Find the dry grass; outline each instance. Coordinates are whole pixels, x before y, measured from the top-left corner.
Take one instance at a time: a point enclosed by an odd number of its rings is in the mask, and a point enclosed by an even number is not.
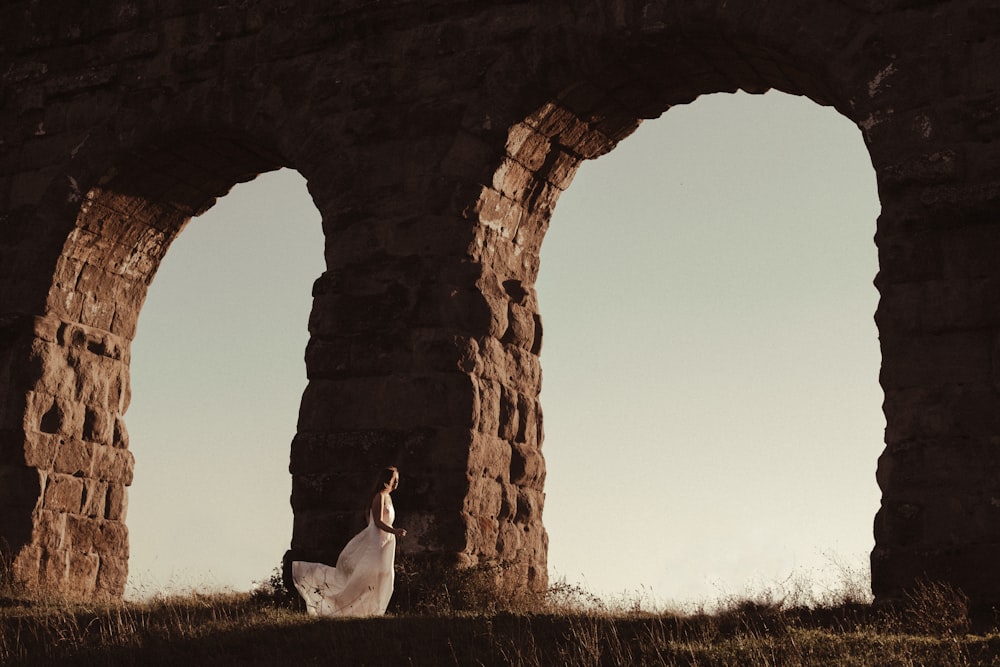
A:
[[[854,583],[817,597],[801,584],[788,584],[715,603],[710,612],[700,608],[682,613],[647,609],[625,600],[611,604],[562,581],[542,595],[495,589],[496,571],[482,567],[461,577],[442,578],[443,589],[421,590],[410,580],[407,598],[385,617],[366,619],[316,619],[305,616],[275,575],[254,594],[192,594],[164,597],[145,602],[90,605],[45,601],[23,602],[8,595],[0,608],[0,663],[15,665],[306,665],[315,664],[370,665],[510,665],[532,667],[555,665],[643,665],[934,666],[1000,665],[1000,639],[993,616],[986,620],[970,618],[968,602],[960,592],[934,582],[922,582],[903,605],[895,609],[873,609],[865,588]]]

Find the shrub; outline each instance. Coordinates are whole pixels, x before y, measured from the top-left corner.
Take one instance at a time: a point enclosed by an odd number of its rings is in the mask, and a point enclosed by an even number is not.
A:
[[[297,609],[304,608],[304,604],[296,590],[287,584],[282,567],[275,567],[269,577],[264,580],[254,582],[250,595],[253,601],[277,606]]]
[[[396,561],[396,576],[395,591],[388,610],[392,613],[403,614],[446,615],[458,612],[473,612],[485,614],[495,614],[501,612],[525,612],[538,611],[543,607],[545,593],[511,582],[516,578],[508,576],[509,565],[493,561],[485,562],[468,567],[455,567],[440,559],[398,555]]]

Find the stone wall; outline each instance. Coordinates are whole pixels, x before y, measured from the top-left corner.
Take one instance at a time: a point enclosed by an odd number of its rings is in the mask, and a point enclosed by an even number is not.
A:
[[[285,165],[303,173],[324,223],[327,271],[316,281],[306,360],[309,379],[290,456],[295,523],[289,556],[332,560],[354,529],[373,467],[391,461],[407,470],[400,517],[416,536],[404,548],[452,567],[496,560],[511,581],[542,588],[547,581],[539,359],[543,332],[534,289],[540,245],[552,210],[580,162],[609,152],[642,121],[709,92],[778,89],[832,106],[859,125],[875,165],[883,208],[878,224],[880,306],[876,316],[882,344],[887,446],[877,466],[884,504],[876,519],[872,585],[880,599],[896,597],[920,575],[950,581],[980,600],[1000,600],[1000,575],[991,566],[1000,547],[1000,363],[1000,263],[998,119],[1000,11],[957,0],[729,0],[555,0],[548,2],[445,0],[219,0],[101,0],[77,4],[19,1],[0,7],[0,530],[13,572],[26,589],[85,597],[120,596],[127,573],[126,497],[133,466],[124,419],[129,400],[129,348],[146,290],[174,236],[236,183]]]

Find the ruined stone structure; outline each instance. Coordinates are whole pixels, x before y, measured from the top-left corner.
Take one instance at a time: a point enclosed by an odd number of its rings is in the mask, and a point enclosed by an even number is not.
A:
[[[285,165],[303,173],[324,224],[327,270],[316,282],[306,358],[309,380],[291,453],[293,524],[292,555],[331,560],[350,534],[373,466],[391,460],[405,466],[409,488],[400,518],[416,537],[407,548],[454,566],[496,560],[509,578],[538,587],[546,582],[546,538],[541,519],[544,473],[539,405],[541,326],[533,287],[548,217],[581,161],[607,153],[642,121],[709,92],[777,89],[832,106],[860,126],[875,168],[883,207],[877,233],[886,447],[877,467],[884,502],[875,522],[873,588],[881,599],[891,598],[920,576],[949,581],[981,601],[1000,600],[1000,63],[1000,4],[968,0],[493,0],[97,0],[56,3],[14,0],[0,6],[0,529],[9,568],[26,589],[89,597],[121,595],[127,572],[126,498],[133,467],[124,420],[129,401],[129,349],[147,287],[175,235],[236,183]]]

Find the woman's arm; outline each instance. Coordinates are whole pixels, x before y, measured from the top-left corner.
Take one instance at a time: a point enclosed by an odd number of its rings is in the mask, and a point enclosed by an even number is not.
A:
[[[382,519],[386,501],[386,494],[382,493],[378,493],[372,500],[371,514],[374,522],[379,529],[397,536],[402,537],[406,535],[405,529],[397,529],[385,523]]]

